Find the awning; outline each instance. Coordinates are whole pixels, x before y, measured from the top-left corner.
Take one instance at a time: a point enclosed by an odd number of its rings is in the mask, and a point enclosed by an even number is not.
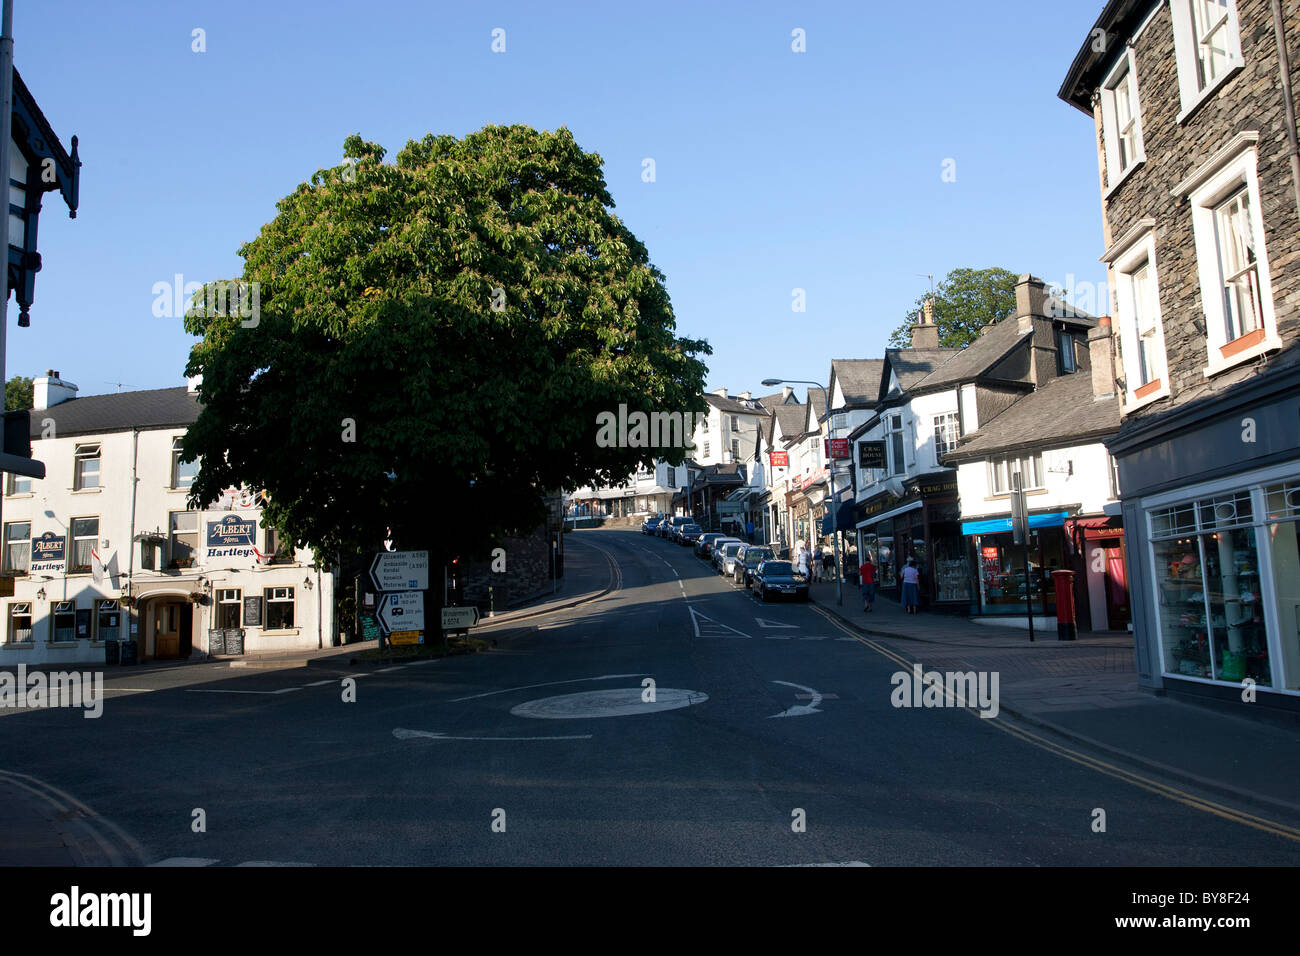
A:
[[[862,528],[923,507],[924,503],[922,500],[917,500],[911,503],[877,515],[873,515],[862,521],[856,524],[856,528]]]
[[[1001,518],[967,522],[962,523],[962,534],[967,536],[971,535],[1000,533],[1012,531],[1012,518]],[[1028,525],[1030,529],[1054,527],[1063,527],[1068,513],[1049,513],[1047,514],[1031,514],[1028,518]]]
[[[850,500],[840,504],[836,517],[838,530],[844,532],[852,530],[854,526],[853,519],[856,502]],[[822,534],[829,536],[832,532],[830,511],[822,518]]]

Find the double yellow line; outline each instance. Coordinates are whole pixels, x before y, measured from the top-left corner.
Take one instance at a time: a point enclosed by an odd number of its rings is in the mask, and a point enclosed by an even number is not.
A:
[[[1018,726],[993,718],[979,721],[1042,750],[1146,791],[1203,812],[1292,841],[1300,843],[1300,829],[1257,816],[1198,796],[1125,769],[1098,758],[1061,745],[1047,738]],[[814,607],[814,611],[823,617],[832,626],[902,667],[910,673],[915,663],[895,651],[859,634],[822,609]],[[980,712],[943,687],[944,695],[972,714],[978,716]]]

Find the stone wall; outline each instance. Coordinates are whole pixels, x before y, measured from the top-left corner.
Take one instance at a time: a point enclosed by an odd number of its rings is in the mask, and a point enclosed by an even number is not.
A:
[[[1300,333],[1300,221],[1288,157],[1284,100],[1279,85],[1279,66],[1270,6],[1267,0],[1237,0],[1244,66],[1180,125],[1177,121],[1181,106],[1170,4],[1162,2],[1134,44],[1146,165],[1132,173],[1103,204],[1110,240],[1117,240],[1137,221],[1148,216],[1155,220],[1155,248],[1161,312],[1172,395],[1136,410],[1132,418],[1150,416],[1223,389],[1254,375],[1268,359],[1261,357],[1207,379],[1203,372],[1207,365],[1206,331],[1189,200],[1174,196],[1171,189],[1241,131],[1258,131],[1258,175],[1266,246],[1278,332],[1290,359]],[[1284,19],[1291,59],[1293,89],[1300,90],[1300,1],[1284,0]]]
[[[492,561],[469,562],[461,576],[463,604],[476,604],[485,616],[490,606],[498,612],[551,589],[550,537],[545,526],[541,526],[530,536],[506,538],[501,546],[504,550],[505,571],[492,571]]]

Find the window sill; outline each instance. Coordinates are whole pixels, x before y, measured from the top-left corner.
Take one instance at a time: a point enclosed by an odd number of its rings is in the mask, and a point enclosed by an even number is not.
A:
[[[1120,174],[1118,179],[1112,184],[1107,187],[1103,193],[1103,200],[1109,200],[1113,194],[1117,192],[1124,183],[1132,174],[1145,165],[1146,161],[1144,153],[1139,158]]]
[[[34,649],[36,645],[34,641],[18,642],[9,641],[2,646],[6,649],[22,650]]]
[[[1122,410],[1122,414],[1127,414],[1171,395],[1171,389],[1168,382],[1161,378],[1125,393]]]
[[[1267,352],[1278,350],[1283,347],[1283,342],[1274,335],[1270,335],[1264,330],[1256,330],[1264,334],[1257,336],[1252,332],[1230,343],[1221,344],[1213,341],[1208,344],[1209,364],[1203,371],[1204,378],[1209,378],[1259,357]],[[1246,343],[1238,350],[1225,354],[1225,349],[1230,349],[1241,341],[1253,337],[1253,344]]]
[[[1183,104],[1183,109],[1176,118],[1175,122],[1180,125],[1187,121],[1204,103],[1210,99],[1227,83],[1244,69],[1244,61],[1238,60],[1221,76],[1197,94],[1191,102]]]
[[[261,629],[261,636],[295,636],[301,633],[301,628],[296,627],[287,629]]]
[[[59,642],[51,641],[46,645],[51,648],[74,648],[79,646],[79,642],[75,640],[73,641],[65,641]]]
[[[75,495],[88,494],[95,494],[102,493],[104,487],[99,487],[78,489],[74,488],[69,490],[70,493]]]
[[[35,494],[31,492],[24,493],[5,494],[5,498],[9,500],[13,500],[30,498],[34,498]]]

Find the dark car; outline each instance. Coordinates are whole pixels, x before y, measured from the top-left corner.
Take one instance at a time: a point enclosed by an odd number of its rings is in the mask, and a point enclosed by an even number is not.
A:
[[[704,533],[702,528],[697,524],[689,524],[683,526],[678,534],[677,540],[680,545],[687,546],[693,545],[696,540]]]
[[[659,517],[650,517],[644,521],[641,529],[643,534],[652,535],[655,533],[661,520]]]
[[[796,572],[790,561],[764,560],[757,565],[752,576],[752,589],[766,601],[772,596],[788,595],[800,600],[808,601],[808,582],[806,577]]]
[[[747,545],[738,552],[733,574],[735,581],[744,587],[748,588],[751,582],[753,574],[759,563],[766,560],[775,560],[776,556],[770,547],[763,545]]]
[[[679,531],[682,525],[687,524],[694,523],[694,519],[688,516],[683,516],[680,515],[667,518],[661,523],[659,531],[660,536],[670,539],[674,539],[677,531]]]
[[[695,551],[696,555],[708,559],[711,555],[712,547],[714,542],[725,536],[718,532],[707,532],[699,537],[695,544]]]

